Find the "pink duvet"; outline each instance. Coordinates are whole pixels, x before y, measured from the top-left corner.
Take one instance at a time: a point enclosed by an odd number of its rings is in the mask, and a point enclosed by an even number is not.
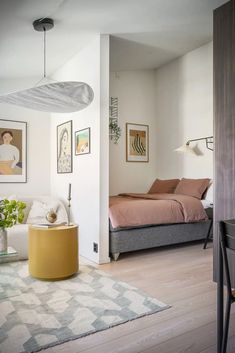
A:
[[[113,228],[137,226],[158,224],[183,223],[205,221],[208,219],[207,215],[202,205],[201,201],[193,197],[189,196],[173,194],[120,194],[122,195],[110,197],[109,217]]]

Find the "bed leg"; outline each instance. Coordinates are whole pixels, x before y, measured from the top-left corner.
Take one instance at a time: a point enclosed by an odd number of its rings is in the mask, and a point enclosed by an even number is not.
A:
[[[120,254],[121,253],[112,253],[112,256],[115,261],[117,261]]]
[[[212,219],[206,236],[204,243],[203,249],[206,249],[208,241],[210,237],[211,229],[213,225],[213,221]]]

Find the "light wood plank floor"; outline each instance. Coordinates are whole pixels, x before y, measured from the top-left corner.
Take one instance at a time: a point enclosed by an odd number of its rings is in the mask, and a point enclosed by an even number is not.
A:
[[[216,341],[216,286],[212,281],[212,243],[207,250],[202,250],[202,244],[191,245],[154,249],[121,255],[118,261],[98,267],[110,273],[117,278],[141,289],[150,295],[172,306],[168,310],[132,321],[101,332],[45,350],[44,353],[151,353],[216,353],[215,345]],[[235,314],[232,314],[231,321],[230,335],[235,335]],[[235,340],[231,340],[228,353],[233,351]]]

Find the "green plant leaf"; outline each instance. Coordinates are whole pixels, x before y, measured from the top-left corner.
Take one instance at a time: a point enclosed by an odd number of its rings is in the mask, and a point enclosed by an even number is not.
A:
[[[26,208],[26,204],[24,202],[20,201],[4,199],[0,201],[0,227],[3,228],[9,228],[18,223],[22,223],[24,218],[24,211],[22,211]]]

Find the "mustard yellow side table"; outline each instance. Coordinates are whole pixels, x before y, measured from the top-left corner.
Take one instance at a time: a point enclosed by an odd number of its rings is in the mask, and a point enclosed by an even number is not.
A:
[[[55,280],[65,278],[77,273],[79,268],[78,253],[78,227],[74,225],[72,226],[63,226],[51,228],[42,228],[31,226],[29,226],[28,238],[29,242],[29,273],[34,277],[41,279]]]

